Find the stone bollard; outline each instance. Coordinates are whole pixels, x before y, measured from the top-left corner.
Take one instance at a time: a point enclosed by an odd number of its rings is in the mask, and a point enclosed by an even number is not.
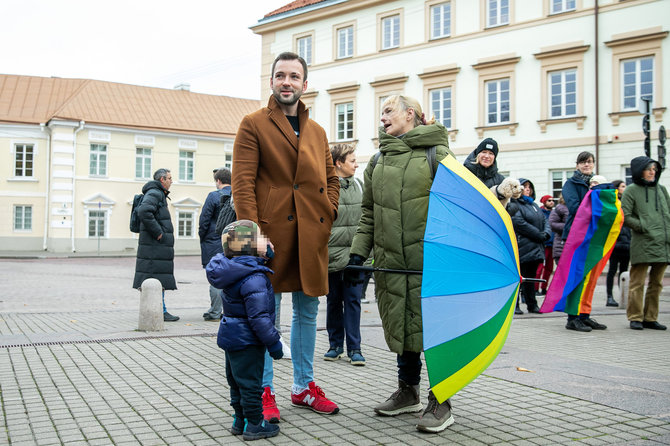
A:
[[[141,286],[140,308],[138,330],[143,331],[160,331],[164,330],[164,324],[162,302],[162,285],[157,279],[149,278],[144,281]]]
[[[627,271],[620,274],[619,283],[620,290],[621,294],[619,303],[619,307],[625,309],[627,308],[628,295],[629,291],[629,272]]]

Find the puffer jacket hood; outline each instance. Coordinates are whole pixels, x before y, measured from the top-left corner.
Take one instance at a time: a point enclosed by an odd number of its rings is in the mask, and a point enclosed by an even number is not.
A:
[[[169,196],[169,191],[164,189],[160,181],[156,180],[151,180],[144,185],[142,189],[142,193],[146,194],[149,190],[153,189],[157,189],[161,192],[167,197]]]
[[[655,186],[660,179],[662,169],[659,162],[650,158],[646,156],[640,156],[631,160],[631,171],[632,179],[633,183],[637,184],[641,186]],[[644,170],[650,163],[654,163],[657,168],[657,173],[653,182],[648,182],[644,180],[642,175]]]
[[[271,269],[264,265],[265,260],[261,258],[252,256],[240,256],[229,259],[221,253],[215,256],[206,267],[207,277],[210,283],[217,289],[224,289],[233,286],[247,276],[255,272],[263,272],[274,273]]]
[[[385,154],[397,153],[402,150],[402,146],[406,145],[408,149],[412,149],[422,147],[428,148],[439,144],[443,144],[448,148],[448,130],[441,124],[437,123],[435,124],[418,126],[398,138],[394,136],[387,134],[381,126],[379,132],[379,141],[380,151]],[[393,144],[394,140],[400,140],[405,144]]]
[[[523,187],[524,183],[529,182],[532,189],[532,193],[530,196],[534,201],[536,197],[536,193],[534,184],[529,179],[523,178],[519,178],[518,180],[522,187]]]
[[[492,165],[486,168],[477,163],[476,164],[477,150],[475,148],[468,156],[464,162],[463,165],[478,178],[489,188],[500,184],[505,178],[498,172],[497,163],[497,156],[495,157]]]

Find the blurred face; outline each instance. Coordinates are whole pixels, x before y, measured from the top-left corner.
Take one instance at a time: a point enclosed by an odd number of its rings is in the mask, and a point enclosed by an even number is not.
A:
[[[478,161],[481,166],[485,168],[487,168],[494,164],[495,158],[493,151],[487,149],[483,149],[478,155]]]
[[[171,172],[168,172],[165,178],[160,178],[160,181],[162,185],[165,190],[169,190],[173,181],[172,182],[172,177]]]
[[[307,87],[307,81],[304,81],[304,74],[302,64],[297,60],[278,60],[275,66],[275,70],[271,79],[270,84],[275,99],[281,104],[292,106],[295,105]]]
[[[533,191],[531,186],[530,183],[531,182],[526,182],[522,185],[524,190],[523,191],[524,196],[531,196]]]
[[[343,178],[347,178],[353,176],[358,166],[355,155],[354,153],[350,153],[345,158],[344,162],[340,161],[341,160],[336,161],[336,169],[339,176]]]
[[[577,164],[577,170],[581,173],[587,175],[589,175],[593,173],[594,167],[594,159],[590,157],[585,161],[581,162]]]
[[[644,169],[642,176],[645,181],[652,182],[654,181],[656,176],[657,170],[657,168],[655,164],[653,164]]]
[[[617,189],[618,191],[618,197],[621,198],[624,191],[626,187],[626,185],[625,183],[621,183],[618,187]]]
[[[399,108],[394,110],[390,105],[386,105],[382,111],[381,122],[387,134],[397,137],[406,133],[414,128],[414,110],[410,109],[403,111]]]

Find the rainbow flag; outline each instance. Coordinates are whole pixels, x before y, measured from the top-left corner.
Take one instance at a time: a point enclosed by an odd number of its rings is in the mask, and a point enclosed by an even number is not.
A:
[[[556,271],[548,289],[540,311],[544,313],[555,311],[563,311],[571,315],[590,314],[593,295],[597,280],[604,268],[611,254],[623,223],[623,214],[620,201],[615,189],[595,189],[588,192],[578,209]]]

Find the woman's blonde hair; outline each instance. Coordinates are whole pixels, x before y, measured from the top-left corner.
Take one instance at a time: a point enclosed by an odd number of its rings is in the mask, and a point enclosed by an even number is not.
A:
[[[346,161],[347,156],[355,151],[355,146],[352,144],[339,143],[334,145],[330,148],[333,162],[334,166],[338,160],[343,163]]]
[[[392,110],[405,112],[409,109],[414,109],[414,127],[421,125],[428,125],[436,123],[434,116],[427,121],[418,101],[412,97],[401,95],[391,95],[382,103],[382,111],[387,107],[391,107]]]

